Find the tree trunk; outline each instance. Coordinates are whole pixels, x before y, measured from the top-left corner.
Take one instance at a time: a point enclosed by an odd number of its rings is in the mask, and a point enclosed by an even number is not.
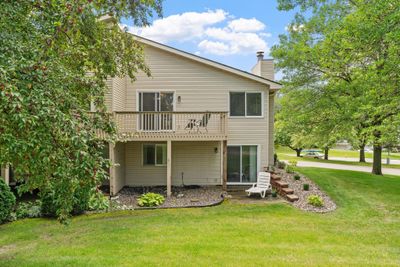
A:
[[[302,149],[295,149],[296,153],[296,156],[299,157],[301,156],[301,153]]]
[[[326,147],[324,149],[324,160],[328,160],[329,156],[329,149],[330,148]]]
[[[365,143],[364,145],[360,145],[360,151],[359,158],[359,162],[366,162],[365,155]]]
[[[378,175],[382,175],[382,146],[379,144],[374,144],[373,147],[373,164],[372,173]]]

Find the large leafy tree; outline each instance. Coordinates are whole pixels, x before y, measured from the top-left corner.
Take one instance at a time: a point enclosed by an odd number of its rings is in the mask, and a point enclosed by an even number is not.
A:
[[[296,147],[319,147],[325,151],[325,159],[328,159],[328,153],[330,148],[339,138],[345,132],[346,126],[335,119],[339,118],[336,116],[340,111],[338,103],[332,101],[330,95],[325,95],[325,91],[321,89],[326,85],[316,85],[293,89],[287,87],[283,89],[283,95],[279,100],[279,109],[277,113],[277,121],[276,125],[277,131],[277,137],[284,136],[291,137],[286,139],[286,144],[277,140],[279,144],[291,147],[295,150]]]
[[[282,67],[287,80],[291,85],[302,85],[315,82],[316,78],[325,85],[324,90],[332,97],[333,101],[340,100],[342,110],[351,111],[351,117],[345,116],[340,121],[351,121],[354,129],[359,132],[360,138],[364,138],[374,145],[373,173],[381,175],[381,153],[384,140],[389,138],[394,123],[398,123],[398,118],[400,111],[399,72],[398,73],[400,46],[400,8],[399,1],[333,0],[329,1],[323,0],[306,1],[302,0],[280,0],[280,8],[287,10],[300,7],[300,12],[289,29],[289,34],[281,37],[281,44],[274,49],[273,55],[279,60],[278,66]]]
[[[133,18],[134,23],[139,26],[146,25],[153,13],[161,14],[161,0],[125,0],[115,1],[93,0],[19,0],[6,0],[1,3],[0,16],[0,163],[7,163],[13,165],[16,176],[24,179],[25,183],[19,188],[21,192],[39,189],[43,199],[50,199],[50,204],[60,220],[65,220],[72,212],[87,208],[88,202],[96,192],[96,188],[107,176],[105,169],[109,162],[103,158],[101,151],[105,143],[96,137],[95,130],[101,130],[109,134],[111,142],[114,132],[113,123],[107,115],[104,103],[104,98],[106,90],[105,79],[110,76],[121,76],[128,75],[133,79],[136,72],[143,71],[149,74],[149,69],[145,66],[142,47],[127,33],[120,29],[118,23],[121,18]],[[99,112],[95,115],[87,114],[90,100],[94,101]],[[114,19],[106,21],[101,19],[103,15],[111,15]]]

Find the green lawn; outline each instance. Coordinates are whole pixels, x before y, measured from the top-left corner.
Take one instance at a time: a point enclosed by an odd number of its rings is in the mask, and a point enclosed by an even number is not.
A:
[[[116,212],[109,214],[81,216],[73,219],[69,226],[63,226],[52,220],[38,219],[24,220],[0,226],[0,266],[155,266],[159,265],[168,266],[312,266],[362,266],[373,265],[399,266],[400,259],[400,177],[396,176],[377,177],[366,173],[310,168],[302,168],[301,171],[313,179],[334,198],[339,207],[337,211],[327,214],[317,214],[304,212],[285,204],[271,204],[267,205],[253,204],[242,205],[227,203],[216,207],[206,208]]]

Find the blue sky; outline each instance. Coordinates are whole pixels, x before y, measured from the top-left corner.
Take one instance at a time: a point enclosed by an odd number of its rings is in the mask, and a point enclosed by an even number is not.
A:
[[[249,72],[256,61],[256,51],[263,50],[267,53],[265,57],[269,57],[268,52],[271,47],[279,41],[278,36],[285,33],[285,27],[293,20],[294,12],[277,11],[277,2],[273,0],[250,0],[246,1],[232,0],[164,0],[163,18],[154,18],[153,25],[144,29],[132,27],[132,21],[123,21],[131,32],[185,51],[193,53]]]

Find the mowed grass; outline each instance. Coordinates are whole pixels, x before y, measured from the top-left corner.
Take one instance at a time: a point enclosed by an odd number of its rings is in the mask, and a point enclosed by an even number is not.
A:
[[[41,219],[24,220],[0,226],[0,266],[257,266],[399,266],[400,259],[400,176],[386,176],[380,177],[358,172],[311,168],[301,168],[300,171],[310,177],[336,201],[339,207],[334,213],[318,214],[301,211],[287,204],[233,204],[228,202],[216,207],[205,208],[115,212],[107,214],[87,215],[74,218],[69,226],[63,226],[53,220]]]

